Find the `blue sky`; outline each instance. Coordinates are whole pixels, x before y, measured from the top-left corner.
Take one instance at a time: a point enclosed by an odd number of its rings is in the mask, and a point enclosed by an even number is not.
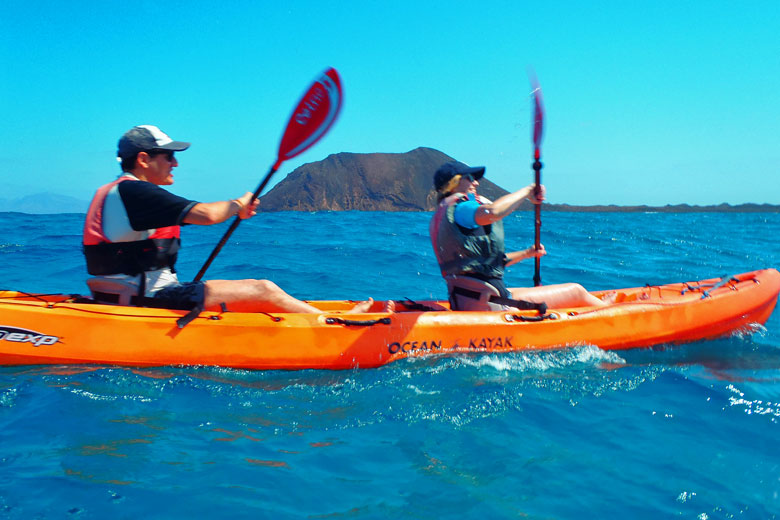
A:
[[[176,139],[194,143],[180,158],[173,192],[201,201],[224,199],[253,191],[276,157],[277,146],[291,110],[312,79],[327,66],[334,66],[342,76],[346,100],[340,119],[322,141],[302,155],[283,164],[273,183],[300,165],[339,152],[405,152],[420,146],[433,147],[471,165],[486,165],[488,178],[509,190],[531,183],[531,108],[526,68],[533,66],[542,85],[547,115],[542,155],[549,202],[577,204],[780,203],[780,2],[576,2],[474,1],[250,2],[73,2],[11,1],[4,4],[0,21],[0,106],[4,120],[0,128],[0,199],[48,191],[88,200],[96,187],[114,178],[119,170],[114,158],[118,137],[134,124],[156,124]]]

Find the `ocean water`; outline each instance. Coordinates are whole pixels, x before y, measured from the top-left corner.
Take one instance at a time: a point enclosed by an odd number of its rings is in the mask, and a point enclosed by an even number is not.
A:
[[[593,345],[555,352],[408,359],[378,369],[342,371],[246,371],[220,368],[0,367],[0,518],[476,518],[606,518],[763,519],[780,517],[780,314],[779,310],[755,333],[684,345],[606,353]],[[444,298],[444,290],[427,237],[428,213],[322,213],[268,213],[243,223],[208,272],[207,278],[269,278],[303,299]],[[698,279],[780,266],[780,214],[600,214],[544,213],[542,239],[550,254],[542,262],[543,283],[578,281],[592,290]],[[42,292],[83,293],[85,272],[79,244],[83,216],[0,213],[0,288]],[[226,227],[185,227],[179,269],[182,280],[192,278]],[[532,216],[523,213],[507,219],[508,248],[524,248],[533,241]],[[507,274],[508,285],[530,285],[533,262],[513,266]]]

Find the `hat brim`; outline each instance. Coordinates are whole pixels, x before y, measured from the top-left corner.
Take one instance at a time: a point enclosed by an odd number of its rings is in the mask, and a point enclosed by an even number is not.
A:
[[[481,179],[484,175],[486,168],[483,166],[479,167],[469,167],[466,172],[463,172],[463,174],[468,174],[472,175],[473,178],[477,180]]]
[[[191,143],[187,142],[172,141],[164,145],[159,146],[155,146],[154,149],[166,150],[177,151],[184,151],[190,147]]]

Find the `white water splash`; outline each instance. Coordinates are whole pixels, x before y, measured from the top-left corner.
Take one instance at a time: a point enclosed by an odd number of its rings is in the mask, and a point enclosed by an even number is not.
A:
[[[683,491],[683,492],[679,494],[676,500],[679,502],[684,503],[692,499],[696,496],[696,493],[694,492]]]
[[[746,415],[768,415],[776,418],[780,418],[780,402],[776,402],[766,401],[758,399],[752,400],[745,398],[745,394],[731,383],[727,388],[732,394],[729,398],[729,405],[733,407],[742,407]]]
[[[17,397],[17,388],[9,388],[0,392],[0,407],[10,407],[14,405]]]
[[[767,328],[759,323],[752,323],[731,333],[731,336],[740,339],[746,339],[750,337],[755,335],[761,338],[766,337],[767,333]]]
[[[95,401],[104,401],[108,402],[121,401],[134,401],[147,403],[155,401],[153,399],[137,395],[132,395],[128,394],[124,395],[103,395],[78,388],[69,388],[69,391],[74,394]]]
[[[459,360],[464,365],[480,368],[489,367],[499,371],[505,371],[524,372],[528,371],[543,372],[569,367],[580,364],[594,366],[604,363],[622,365],[627,362],[613,351],[606,351],[592,345],[586,345],[568,349],[540,352],[528,352],[504,354],[493,354],[476,357],[465,357]]]
[[[437,390],[428,391],[420,389],[418,386],[414,385],[407,385],[407,389],[408,388],[413,391],[416,395],[436,395],[441,393],[441,391]]]

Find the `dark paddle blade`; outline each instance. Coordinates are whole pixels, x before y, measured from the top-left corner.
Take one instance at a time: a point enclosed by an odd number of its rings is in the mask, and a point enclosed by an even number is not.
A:
[[[541,88],[535,76],[531,75],[531,82],[534,107],[534,114],[533,118],[534,128],[533,132],[534,158],[538,160],[541,154],[540,152],[543,133],[544,111],[542,99],[542,93]]]
[[[529,70],[529,78],[531,83],[534,109],[533,122],[533,135],[534,157],[533,168],[535,172],[536,195],[538,196],[540,192],[542,163],[540,161],[544,122],[544,111],[542,99],[542,91],[538,81],[532,70]],[[535,204],[535,250],[541,249],[540,237],[541,223],[541,204]],[[541,286],[541,281],[540,268],[541,258],[535,257],[534,286]]]
[[[343,97],[340,78],[335,69],[329,68],[318,77],[300,101],[293,112],[279,146],[277,165],[298,155],[313,145],[324,136],[336,120],[341,108]]]
[[[318,77],[303,96],[290,117],[279,147],[277,160],[258,186],[253,195],[253,200],[259,196],[274,174],[285,160],[295,157],[319,141],[334,123],[340,111],[342,103],[342,93],[341,82],[337,71],[333,68],[329,68]],[[201,280],[205,273],[224,245],[240,223],[241,218],[237,215],[232,223],[195,277],[195,281]]]

